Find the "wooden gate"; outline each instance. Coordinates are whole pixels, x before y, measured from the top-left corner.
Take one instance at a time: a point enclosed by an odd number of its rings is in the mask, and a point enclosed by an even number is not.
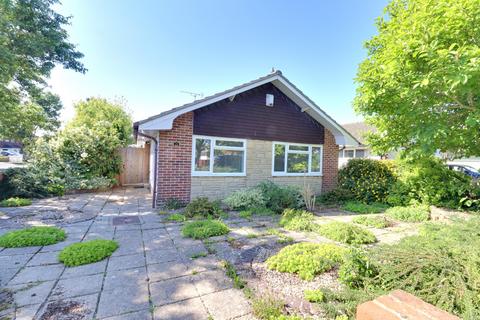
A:
[[[119,182],[121,186],[130,185],[140,185],[149,183],[149,150],[150,152],[149,144],[146,144],[145,147],[131,147],[121,148],[119,151],[122,161],[122,169],[121,173],[119,177]]]

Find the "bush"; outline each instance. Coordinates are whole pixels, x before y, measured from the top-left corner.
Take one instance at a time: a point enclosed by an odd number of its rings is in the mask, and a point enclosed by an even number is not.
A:
[[[392,226],[392,222],[387,219],[386,217],[382,216],[357,216],[359,217],[355,217],[352,221],[354,223],[363,225],[380,229],[385,228]]]
[[[265,181],[260,183],[257,187],[261,190],[263,197],[265,200],[265,206],[273,211],[277,213],[282,213],[284,209],[291,208],[296,209],[304,207],[303,197],[299,188],[291,186],[281,186],[274,183],[270,181]]]
[[[13,197],[15,198],[10,198],[0,201],[0,207],[12,207],[27,206],[32,204],[32,200],[23,198]]]
[[[375,203],[367,204],[355,201],[349,201],[342,206],[342,209],[347,211],[364,214],[374,213],[378,213],[382,212],[388,208],[390,206],[383,204],[379,203]]]
[[[339,269],[339,280],[346,285],[351,288],[361,288],[364,284],[364,278],[370,278],[376,275],[377,271],[374,265],[371,263],[367,253],[362,251],[358,249],[352,248],[345,256],[342,264]]]
[[[106,240],[98,239],[85,242],[75,243],[66,247],[60,252],[59,257],[59,261],[70,267],[93,263],[100,261],[112,255],[112,254],[118,247],[117,242],[110,240]]]
[[[46,174],[41,172],[38,168],[30,167],[24,168],[15,168],[9,169],[4,172],[4,177],[2,181],[0,181],[0,200],[12,197],[31,198],[41,198],[49,195],[48,187],[51,183],[51,181]]]
[[[323,193],[318,197],[317,198],[317,204],[333,205],[340,204],[344,203],[348,201],[354,200],[354,196],[351,191],[348,190],[343,188],[337,187],[337,188],[331,191],[324,193]]]
[[[186,217],[183,215],[178,213],[174,213],[170,215],[166,218],[166,220],[171,221],[178,222],[182,222],[186,220]]]
[[[265,207],[266,202],[263,196],[262,190],[258,188],[250,188],[248,189],[243,189],[236,191],[231,194],[223,201],[230,209],[237,210],[243,210],[248,209],[254,207]]]
[[[339,187],[351,192],[357,200],[365,203],[380,202],[384,202],[388,195],[389,190],[395,182],[396,180],[393,172],[389,165],[383,161],[368,159],[353,159],[348,162],[346,166],[339,170]]]
[[[336,245],[331,244],[298,243],[283,248],[275,255],[269,258],[266,262],[269,269],[273,269],[282,272],[295,273],[305,280],[311,280],[318,274],[331,270],[341,262],[342,262],[346,249]]]
[[[184,207],[184,203],[180,200],[175,198],[170,198],[165,201],[164,207],[169,210],[175,210]]]
[[[185,224],[182,229],[182,233],[184,237],[189,237],[195,239],[205,239],[210,237],[224,235],[230,232],[229,228],[223,223],[217,220],[204,220],[200,221],[196,221],[190,222]]]
[[[200,216],[206,218],[217,218],[221,216],[223,212],[220,207],[218,202],[214,202],[210,201],[207,197],[198,197],[190,202],[186,207],[184,213],[186,217],[191,218],[195,216]]]
[[[0,247],[7,247],[11,248],[16,247],[41,246],[50,245],[65,240],[66,236],[64,230],[54,227],[32,227],[30,228],[8,232],[0,237]]]
[[[429,220],[430,214],[427,208],[420,206],[416,207],[393,207],[386,210],[385,214],[389,217],[395,220],[406,222],[421,222]]]
[[[376,242],[376,238],[374,234],[367,230],[349,223],[339,222],[331,222],[326,224],[319,226],[317,230],[319,234],[328,238],[332,240],[344,243],[351,244],[368,244]]]
[[[279,225],[283,227],[288,230],[297,231],[313,231],[316,225],[314,222],[314,217],[312,213],[303,210],[291,209],[285,209],[279,222]]]

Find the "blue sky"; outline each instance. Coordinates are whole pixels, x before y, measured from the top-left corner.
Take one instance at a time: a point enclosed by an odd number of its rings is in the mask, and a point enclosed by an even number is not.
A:
[[[209,95],[251,80],[269,73],[272,67],[282,70],[285,76],[303,91],[328,113],[341,123],[361,120],[352,110],[351,103],[355,94],[354,78],[358,64],[366,55],[362,43],[376,33],[374,22],[382,13],[387,0],[303,1],[239,0],[167,1],[66,0],[56,9],[64,14],[73,16],[69,28],[70,39],[85,55],[84,62],[89,71],[84,75],[59,68],[54,69],[50,80],[51,90],[60,95],[64,104],[62,120],[67,120],[73,115],[73,102],[92,96],[100,96],[112,99],[124,97],[135,121],[193,100],[191,96],[180,91],[191,91]]]

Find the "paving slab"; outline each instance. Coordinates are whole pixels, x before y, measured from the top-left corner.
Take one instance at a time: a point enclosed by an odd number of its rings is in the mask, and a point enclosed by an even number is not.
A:
[[[4,250],[0,251],[0,256],[9,256],[18,255],[33,254],[39,251],[42,247],[40,246],[34,246],[36,247],[32,247],[12,248],[5,248]]]
[[[107,272],[111,271],[116,270],[128,269],[141,267],[145,266],[145,257],[143,253],[138,253],[140,254],[127,255],[112,257],[109,260],[107,271]]]
[[[63,299],[53,299],[48,301],[42,308],[37,315],[36,319],[76,319],[89,320],[93,319],[98,299],[98,294],[92,294],[92,295]]]
[[[63,265],[51,265],[47,266],[43,266],[27,267],[22,269],[10,282],[11,285],[32,282],[53,280],[57,279],[63,271],[64,267]]]
[[[133,312],[131,312],[116,316],[104,318],[102,319],[109,320],[144,320],[151,319],[152,317],[152,312],[148,309],[139,311]]]
[[[143,242],[141,238],[129,239],[126,238],[121,240],[120,239],[116,239],[114,240],[118,242],[119,246],[119,248],[111,255],[114,256],[129,255],[131,254],[142,253],[144,249]]]
[[[17,307],[22,307],[28,305],[36,304],[40,304],[44,302],[47,298],[49,296],[50,292],[54,285],[56,281],[46,281],[46,282],[27,284],[12,286],[8,288],[14,293],[14,297],[15,303]]]
[[[102,273],[102,275],[105,271],[107,263],[107,260],[102,260],[102,261],[95,263],[84,265],[73,267],[67,267],[61,277],[62,279],[66,278],[81,277],[81,276],[97,274]]]
[[[52,297],[67,298],[97,293],[101,291],[102,284],[103,280],[103,274],[99,274],[95,275],[85,276],[79,277],[59,280],[52,293]]]
[[[61,251],[52,251],[50,252],[41,252],[34,255],[33,257],[27,264],[28,267],[33,266],[46,265],[55,264],[59,264],[58,256],[60,252]]]
[[[236,318],[251,313],[251,308],[249,303],[240,290],[234,289],[226,289],[228,290],[220,291],[200,297],[212,317],[216,320],[227,320]],[[226,303],[229,302],[234,302],[235,303]]]
[[[187,277],[175,278],[150,284],[151,298],[152,301],[155,306],[159,306],[175,302],[192,298],[199,296],[192,282],[192,276],[185,276]]]
[[[2,267],[0,274],[0,286],[5,286],[14,276],[14,275],[18,273],[21,268],[19,267],[15,268],[7,268],[3,269]]]
[[[196,288],[199,294],[202,295],[230,288],[233,286],[232,280],[226,276],[223,270],[212,270],[208,271],[202,272],[193,276],[193,281]]]
[[[148,275],[150,282],[155,282],[168,279],[184,276],[189,274],[189,270],[188,270],[186,265],[182,262],[177,260],[178,261],[174,261],[157,264],[152,264],[148,265]]]
[[[31,305],[23,307],[18,308],[16,311],[15,320],[32,320],[37,312],[40,308],[42,304],[38,304],[34,305]]]
[[[20,255],[4,256],[0,256],[0,270],[5,270],[3,269],[10,268],[23,267],[27,262],[33,255],[34,254],[22,254]]]
[[[191,258],[185,261],[185,263],[189,271],[194,271],[200,272],[204,271],[217,269],[220,268],[220,261],[212,255],[209,255],[209,256],[192,259]]]
[[[180,260],[180,257],[177,250],[173,249],[163,249],[161,250],[151,250],[145,251],[147,264],[153,264],[167,262],[171,261]]]
[[[111,271],[107,273],[104,280],[104,284],[103,291],[111,291],[115,290],[119,288],[134,287],[142,287],[147,285],[147,275],[145,267],[141,268],[129,269],[123,270]]]
[[[154,319],[157,320],[204,320],[209,318],[207,311],[199,297],[183,301],[155,308],[154,313]]]
[[[112,291],[103,291],[101,294],[96,317],[101,318],[117,315],[125,313],[147,309],[149,308],[149,301],[148,286],[145,282],[144,285],[132,286],[121,286]]]

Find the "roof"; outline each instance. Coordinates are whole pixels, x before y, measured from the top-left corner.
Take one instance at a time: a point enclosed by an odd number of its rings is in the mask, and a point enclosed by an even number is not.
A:
[[[171,130],[173,126],[173,120],[183,114],[210,105],[214,103],[234,96],[267,83],[271,83],[296,103],[300,107],[302,111],[307,113],[326,128],[334,135],[337,144],[342,145],[360,145],[359,141],[327,114],[308,97],[285,77],[283,76],[282,72],[278,70],[267,75],[216,94],[191,102],[137,122],[134,125],[135,131]]]
[[[365,145],[366,144],[366,140],[365,140],[367,132],[368,133],[377,131],[375,127],[364,122],[356,122],[352,123],[349,123],[341,125],[358,140],[361,144]]]
[[[17,142],[2,140],[0,140],[0,148],[22,148],[22,144]]]

